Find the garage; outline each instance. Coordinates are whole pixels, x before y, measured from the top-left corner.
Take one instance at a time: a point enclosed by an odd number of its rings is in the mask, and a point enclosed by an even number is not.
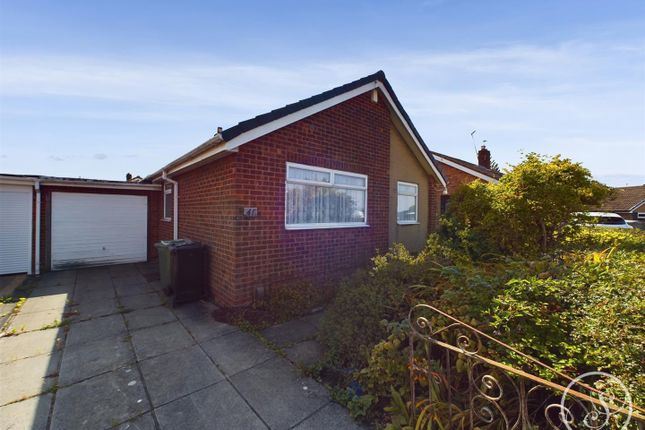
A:
[[[12,185],[0,184],[0,275],[18,273],[31,273],[32,214],[33,185]]]
[[[140,262],[147,261],[147,236],[148,200],[145,195],[137,195],[67,192],[51,192],[51,270],[62,270],[83,267]]]

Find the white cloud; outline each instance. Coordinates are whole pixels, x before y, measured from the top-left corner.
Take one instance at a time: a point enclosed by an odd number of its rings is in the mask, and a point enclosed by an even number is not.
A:
[[[582,161],[596,173],[613,173],[616,168],[630,174],[645,170],[645,80],[642,72],[645,67],[645,56],[640,43],[615,45],[572,41],[552,46],[514,45],[467,51],[386,53],[344,61],[270,64],[237,64],[207,58],[197,59],[170,55],[164,60],[121,60],[52,55],[4,55],[0,72],[1,121],[5,123],[11,118],[59,118],[64,122],[111,121],[144,123],[157,146],[168,152],[167,161],[180,150],[154,124],[172,124],[179,131],[185,122],[204,128],[190,132],[207,138],[217,126],[230,126],[237,122],[368,74],[383,69],[424,137],[436,150],[472,159],[473,148],[468,133],[477,128],[479,139],[488,139],[495,158],[502,164],[518,160],[519,149],[562,153]],[[182,151],[201,142],[182,142]],[[88,159],[98,148],[87,147]],[[143,171],[152,171],[159,166],[145,165]],[[83,136],[64,136],[71,140],[82,140]],[[50,109],[48,102],[56,101],[57,109]],[[107,125],[101,135],[110,137]]]

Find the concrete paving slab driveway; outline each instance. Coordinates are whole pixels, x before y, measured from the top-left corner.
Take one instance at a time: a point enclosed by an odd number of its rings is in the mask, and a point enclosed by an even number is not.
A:
[[[255,336],[212,319],[213,304],[195,303],[173,308],[164,303],[164,296],[160,295],[154,265],[138,264],[46,274],[39,280],[25,310],[9,316],[8,324],[21,324],[34,330],[0,338],[0,429],[100,429],[117,428],[122,430],[263,429],[358,429],[345,409],[332,403],[324,387],[310,379],[300,377],[295,366],[269,349]],[[314,319],[308,318],[267,330],[266,334],[279,345],[289,346],[287,353],[296,363],[300,358],[313,360],[320,347],[311,340],[315,327]],[[65,327],[40,330],[40,325],[54,315],[68,317],[71,310],[75,315]]]

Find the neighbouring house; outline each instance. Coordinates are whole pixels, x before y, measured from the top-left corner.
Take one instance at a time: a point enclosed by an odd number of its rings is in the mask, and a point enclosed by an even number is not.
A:
[[[1,273],[43,271],[155,259],[155,241],[182,237],[204,243],[208,250],[208,289],[213,300],[221,306],[240,306],[250,304],[257,290],[298,281],[320,282],[344,275],[368,263],[375,254],[398,242],[415,251],[423,248],[428,233],[437,228],[442,194],[448,193],[452,164],[460,165],[459,174],[480,171],[466,167],[443,155],[440,167],[409,118],[382,71],[216,132],[212,138],[142,180],[128,176],[128,181],[104,181],[0,174]]]
[[[459,187],[475,180],[481,180],[487,182],[495,183],[501,178],[502,174],[491,168],[491,154],[484,144],[477,153],[478,164],[471,163],[467,161],[433,151],[432,152],[434,158],[442,172],[447,184],[447,193],[441,196],[441,214],[445,213],[450,197]]]
[[[612,212],[618,214],[626,220],[638,220],[645,221],[645,185],[638,186],[618,187],[613,189],[612,195],[603,202],[601,206],[594,208],[595,211],[608,212]]]

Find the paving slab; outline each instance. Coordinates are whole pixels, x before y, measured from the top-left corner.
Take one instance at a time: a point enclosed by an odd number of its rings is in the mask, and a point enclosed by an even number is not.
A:
[[[250,430],[268,429],[227,381],[223,381],[217,384],[184,397],[156,409],[156,414],[161,430],[188,429],[241,429]]]
[[[100,339],[122,335],[126,333],[126,327],[121,314],[117,314],[81,322],[71,325],[66,343],[66,347],[84,343]]]
[[[46,394],[41,396],[31,398],[23,401],[0,407],[0,425],[3,430],[45,430],[47,426],[47,422],[53,394]]]
[[[197,344],[193,346],[149,359],[141,362],[140,367],[154,407],[164,404],[225,379],[222,374]]]
[[[173,308],[173,311],[180,320],[189,319],[193,319],[203,317],[210,317],[213,311],[218,308],[213,304],[201,301],[194,302],[183,304]]]
[[[155,280],[147,283],[148,288],[149,288],[155,291],[159,292],[163,290],[163,287],[160,281],[156,280]]]
[[[211,316],[203,316],[198,318],[181,320],[183,325],[198,342],[203,342],[213,338],[228,334],[233,332],[239,330],[237,327],[216,321]]]
[[[62,346],[64,331],[59,328],[54,328],[45,330],[26,333],[14,336],[9,336],[0,338],[0,363],[4,363],[15,360],[45,354],[50,354],[60,349]]]
[[[74,285],[76,278],[76,271],[61,271],[59,272],[49,272],[42,274],[38,281],[39,287],[47,287],[67,285]]]
[[[112,282],[115,288],[125,287],[138,285],[147,283],[146,279],[140,274],[138,272],[122,277],[112,277]]]
[[[0,401],[0,405],[4,405],[8,403],[13,402],[42,393],[50,389],[54,385],[55,381],[54,377],[57,371],[60,360],[61,352],[56,352],[50,355],[41,355],[14,361],[0,365]]]
[[[194,344],[194,340],[187,331],[183,328],[179,322],[174,322],[168,324],[147,328],[131,333],[132,341],[136,355],[138,360],[142,360],[187,347]]]
[[[124,314],[127,325],[129,330],[135,330],[175,321],[177,320],[174,314],[168,309],[162,306],[153,308],[137,310],[130,312]]]
[[[109,268],[109,273],[112,278],[117,278],[130,277],[139,276],[140,274],[137,268],[133,265],[120,265],[118,266],[113,266]]]
[[[105,338],[85,343],[73,345],[65,348],[61,365],[59,379],[59,385],[62,386],[68,385],[108,371],[113,370],[135,361],[135,357],[131,347],[129,341],[125,335]]]
[[[68,298],[72,296],[75,287],[74,283],[54,285],[52,286],[45,286],[39,283],[31,292],[30,297],[37,297],[54,295],[61,294],[66,294]]]
[[[319,362],[322,357],[322,349],[320,343],[314,340],[309,340],[293,345],[285,350],[288,359],[292,362],[300,365],[311,366]]]
[[[331,429],[338,430],[363,430],[365,429],[351,418],[347,410],[338,404],[333,402],[318,411],[295,427],[294,430],[327,430]]]
[[[131,310],[135,310],[149,308],[159,306],[164,303],[157,292],[135,295],[124,296],[119,298],[120,304],[126,309]]]
[[[29,313],[18,313],[10,322],[7,331],[24,332],[40,330],[57,322],[60,323],[64,318],[64,309],[51,309],[42,311]]]
[[[64,310],[68,302],[69,295],[64,293],[59,293],[57,294],[28,297],[20,309],[20,313],[23,314],[51,310]]]
[[[268,340],[281,347],[284,347],[315,337],[318,331],[316,327],[304,320],[298,319],[299,320],[294,320],[268,328],[262,331],[262,335]]]
[[[3,303],[1,304],[0,305],[0,328],[2,328],[11,315],[16,304],[14,303]]]
[[[247,333],[241,331],[237,331],[230,334],[214,338],[201,344],[204,349],[209,356],[219,367],[225,374],[230,376],[250,368],[276,356],[274,352],[270,350],[255,337]]]
[[[89,294],[93,293],[97,294],[104,291],[110,291],[114,292],[114,289],[111,278],[107,278],[94,280],[81,281],[77,281],[74,293],[76,298],[82,294]]]
[[[319,330],[323,319],[324,317],[324,311],[319,311],[303,317],[299,319],[312,325],[317,329]]]
[[[117,430],[156,430],[156,425],[151,413],[146,413],[130,421],[125,422],[118,427]]]
[[[16,290],[18,290],[27,287],[31,280],[24,274],[19,274],[17,275],[6,275],[0,276],[0,297],[8,296],[12,296]]]
[[[108,298],[114,298],[116,295],[114,288],[112,286],[110,280],[110,285],[99,288],[85,288],[81,287],[75,289],[73,299],[73,303],[78,304],[88,300],[91,301],[103,299]]]
[[[86,320],[119,313],[120,309],[118,304],[114,298],[104,297],[106,298],[94,299],[86,299],[75,305],[70,308],[70,311],[75,312],[77,316],[76,320]]]
[[[299,378],[295,368],[280,356],[231,377],[231,382],[252,407],[272,429],[288,429],[308,417],[330,401],[328,393],[324,387],[312,379],[308,378]]]
[[[130,285],[125,285],[115,286],[115,290],[117,295],[121,297],[131,295],[137,295],[149,293],[155,291],[146,283],[140,283],[136,284]]]
[[[151,409],[145,393],[143,385],[135,368],[125,367],[58,390],[52,416],[51,430],[66,429],[96,429],[112,427],[144,413]]]

